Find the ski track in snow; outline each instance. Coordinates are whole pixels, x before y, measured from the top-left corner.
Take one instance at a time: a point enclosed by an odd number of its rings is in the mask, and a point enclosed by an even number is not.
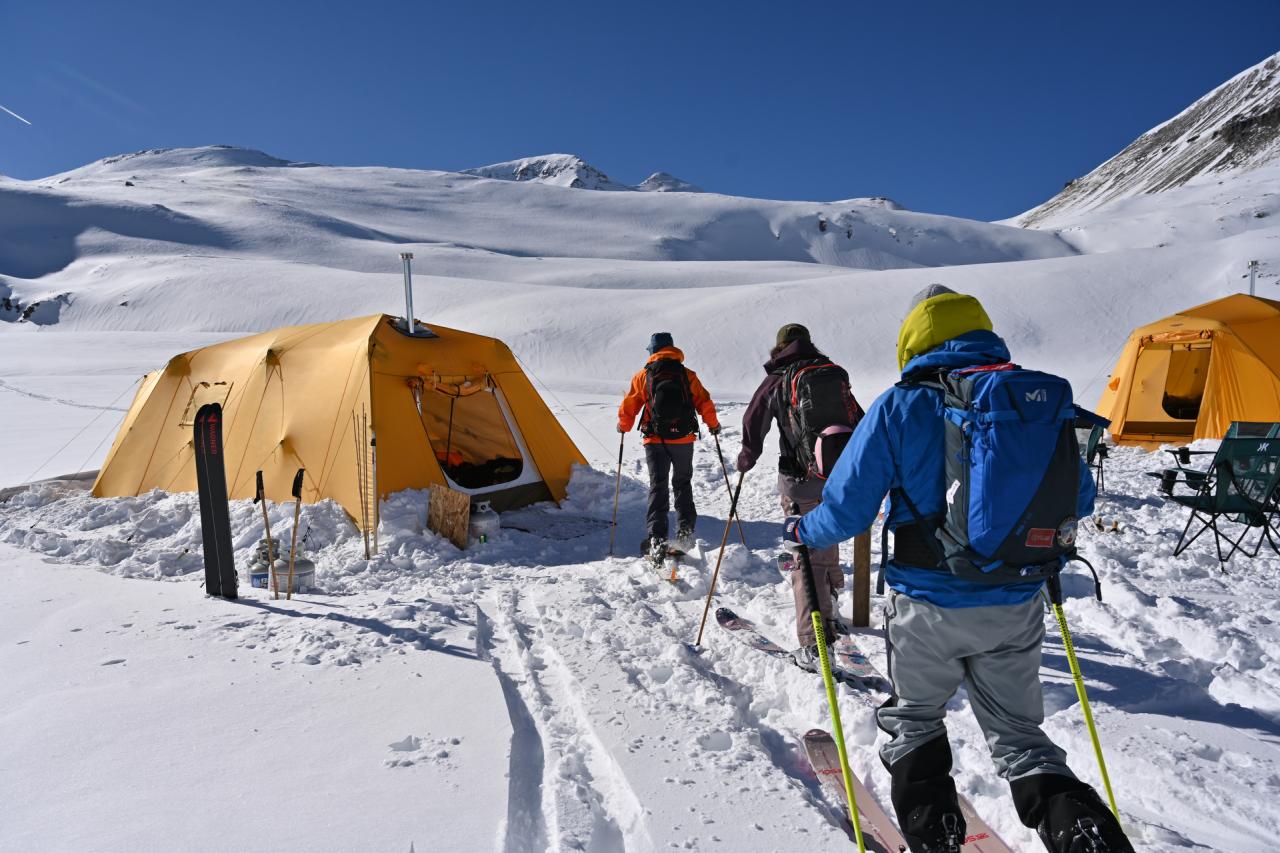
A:
[[[383,512],[382,553],[366,562],[352,526],[332,503],[304,507],[303,523],[322,591],[302,594],[297,605],[246,589],[248,612],[231,619],[161,625],[175,632],[212,630],[218,640],[268,656],[272,667],[382,667],[443,654],[488,660],[503,693],[512,727],[506,819],[496,846],[507,853],[549,850],[786,849],[799,837],[818,850],[848,845],[837,804],[829,801],[805,765],[798,738],[809,727],[830,725],[820,680],[731,640],[709,623],[701,650],[692,648],[723,521],[725,484],[714,453],[701,447],[695,477],[708,565],[687,565],[683,592],[634,557],[602,558],[608,529],[558,542],[508,529],[487,546],[461,552],[422,530],[422,494],[393,495]],[[1158,499],[1143,472],[1162,465],[1162,456],[1121,448],[1112,455],[1098,517],[1117,534],[1084,527],[1081,546],[1103,576],[1104,602],[1095,603],[1086,576],[1068,576],[1068,610],[1123,815],[1144,850],[1266,851],[1280,827],[1274,804],[1280,796],[1280,642],[1271,604],[1280,575],[1280,558],[1238,562],[1224,575],[1207,547],[1169,557],[1184,516]],[[202,576],[194,495],[153,493],[135,498],[92,500],[71,484],[37,484],[0,509],[0,540],[56,560],[126,577],[197,585]],[[770,469],[748,477],[741,502],[750,549],[728,545],[717,599],[757,622],[764,633],[786,646],[794,645],[790,594],[773,565],[778,519]],[[1037,849],[1035,839],[1017,820],[962,693],[954,700],[948,722],[961,790],[1016,849]],[[1054,622],[1049,618],[1044,668],[1048,731],[1067,748],[1077,773],[1097,784],[1098,776]],[[875,754],[874,695],[840,688],[855,770],[886,803],[888,782]],[[386,738],[388,768],[452,761],[448,741],[400,732]],[[564,515],[601,517],[612,505],[612,477],[583,469],[575,477]],[[640,451],[632,448],[626,460],[618,552],[626,553],[643,513]],[[260,533],[252,503],[233,502],[232,522],[241,563]],[[883,668],[883,646],[869,630],[863,648]],[[275,535],[287,535],[289,511],[272,507]]]
[[[124,407],[97,405],[38,393],[14,386],[10,383],[0,379],[0,390],[8,391],[36,400],[55,403],[72,407],[102,411],[128,412],[128,407]]]

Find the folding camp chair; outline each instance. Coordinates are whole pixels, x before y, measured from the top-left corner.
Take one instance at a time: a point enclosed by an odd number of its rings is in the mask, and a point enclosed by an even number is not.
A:
[[[1208,472],[1189,468],[1193,456],[1215,456],[1217,451],[1197,451],[1184,446],[1165,450],[1175,457],[1175,468],[1164,470],[1160,472],[1148,472],[1148,476],[1161,479],[1161,490],[1167,494],[1171,493],[1176,482],[1184,481],[1193,488],[1198,488],[1202,480]],[[1223,438],[1273,438],[1280,437],[1280,423],[1266,422],[1231,422]],[[1077,422],[1077,428],[1080,422],[1079,416]]]
[[[1213,531],[1219,561],[1226,564],[1239,550],[1251,558],[1257,556],[1264,541],[1280,556],[1280,438],[1241,437],[1229,435],[1223,439],[1207,470],[1201,471],[1186,467],[1192,455],[1209,453],[1181,448],[1172,451],[1179,463],[1176,468],[1150,473],[1161,480],[1160,488],[1169,499],[1189,509],[1190,515],[1174,551],[1174,556],[1181,554],[1207,530]],[[1260,528],[1258,539],[1251,551],[1243,543],[1250,530]],[[1228,521],[1243,525],[1238,537],[1219,526]],[[1178,485],[1187,487],[1189,493],[1176,493]]]
[[[1094,472],[1098,493],[1105,493],[1105,472],[1104,465],[1109,453],[1109,448],[1104,440],[1105,430],[1111,423],[1108,419],[1084,409],[1075,405],[1076,419],[1074,425],[1076,430],[1082,456],[1087,464]]]

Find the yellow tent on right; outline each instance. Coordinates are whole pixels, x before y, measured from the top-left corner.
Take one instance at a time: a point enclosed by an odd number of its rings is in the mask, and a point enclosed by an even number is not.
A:
[[[1280,302],[1237,293],[1178,313],[1132,331],[1099,403],[1099,413],[1111,419],[1111,435],[1117,443],[1149,446],[1205,438],[1222,438],[1232,421],[1280,421]]]

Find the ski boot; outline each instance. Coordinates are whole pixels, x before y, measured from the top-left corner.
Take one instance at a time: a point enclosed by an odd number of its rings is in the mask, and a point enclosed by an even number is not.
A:
[[[648,541],[649,545],[648,555],[655,568],[660,571],[664,568],[667,555],[669,551],[668,541],[664,538],[651,537]]]
[[[1060,794],[1050,800],[1044,816],[1036,827],[1038,834],[1050,853],[1134,853],[1134,849],[1114,816],[1091,788],[1087,790]]]
[[[1058,774],[1044,773],[1012,780],[1011,786],[1015,804],[1024,825],[1035,828],[1049,853],[1133,853],[1134,849],[1116,819],[1092,787],[1074,778]]]
[[[951,776],[952,757],[949,743],[945,735],[928,741],[888,767],[892,781],[891,797],[900,827],[913,853],[959,853],[966,837],[966,825],[960,810],[954,782]]]
[[[686,527],[680,527],[677,532],[674,543],[672,543],[672,547],[676,550],[682,553],[687,553],[693,550],[696,544],[695,534],[692,528]]]
[[[821,673],[821,660],[817,643],[802,646],[792,652],[793,659],[797,666],[809,672],[816,673]],[[828,645],[828,660],[832,657],[831,647]]]

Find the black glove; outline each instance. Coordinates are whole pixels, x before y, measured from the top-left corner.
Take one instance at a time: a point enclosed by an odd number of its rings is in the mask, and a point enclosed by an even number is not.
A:
[[[709,433],[714,436],[718,436],[722,430],[722,426],[718,425],[717,426],[708,428]]]

